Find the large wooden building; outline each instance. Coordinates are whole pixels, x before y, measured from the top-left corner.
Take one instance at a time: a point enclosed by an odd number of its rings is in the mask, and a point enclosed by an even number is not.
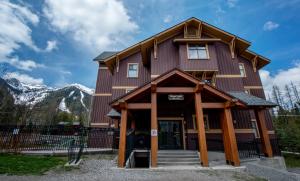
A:
[[[268,64],[270,60],[249,50],[250,42],[195,18],[191,18],[155,35],[124,50],[117,52],[104,52],[94,59],[99,63],[98,75],[91,116],[91,127],[111,127],[120,128],[119,157],[118,166],[123,167],[125,163],[126,139],[128,130],[135,130],[136,141],[134,147],[150,150],[150,163],[152,167],[157,167],[157,154],[159,150],[167,149],[198,150],[200,162],[204,166],[209,166],[208,151],[213,146],[206,140],[217,139],[222,141],[225,159],[228,163],[236,166],[240,164],[237,142],[256,139],[260,140],[262,152],[269,157],[273,156],[271,140],[275,135],[270,114],[267,109],[276,105],[265,100],[264,92],[258,70]]]

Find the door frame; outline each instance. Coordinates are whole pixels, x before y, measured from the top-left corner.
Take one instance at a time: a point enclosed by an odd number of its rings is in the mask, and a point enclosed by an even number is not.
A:
[[[186,150],[186,141],[185,138],[186,138],[185,134],[186,136],[185,131],[185,127],[184,122],[185,122],[183,117],[157,117],[157,121],[159,122],[160,121],[181,121],[182,127],[182,134],[183,146],[183,150]]]

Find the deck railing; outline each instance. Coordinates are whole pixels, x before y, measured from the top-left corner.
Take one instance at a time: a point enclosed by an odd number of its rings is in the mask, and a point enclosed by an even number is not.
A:
[[[13,152],[27,151],[38,150],[66,150],[69,148],[71,140],[74,140],[75,144],[82,143],[85,148],[115,148],[117,130],[110,128],[96,128],[77,126],[0,126],[0,151]]]

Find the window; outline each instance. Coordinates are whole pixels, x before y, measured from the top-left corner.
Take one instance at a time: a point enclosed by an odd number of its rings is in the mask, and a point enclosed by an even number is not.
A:
[[[260,136],[257,124],[256,120],[252,120],[251,123],[252,127],[255,137],[256,138],[260,138]]]
[[[207,50],[207,45],[188,45],[188,59],[209,59],[208,48]]]
[[[127,77],[132,78],[134,78],[138,77],[138,63],[129,63],[128,66]]]
[[[246,77],[246,73],[245,68],[243,63],[239,63],[239,66],[240,74],[242,77]]]
[[[125,91],[126,94],[132,91],[134,89],[132,88],[127,88]]]
[[[245,93],[250,94],[251,94],[250,89],[245,89]]]
[[[203,115],[204,122],[205,130],[209,130],[209,124],[208,115]],[[196,120],[196,116],[195,115],[191,116],[193,117],[193,126],[195,130],[198,130]]]

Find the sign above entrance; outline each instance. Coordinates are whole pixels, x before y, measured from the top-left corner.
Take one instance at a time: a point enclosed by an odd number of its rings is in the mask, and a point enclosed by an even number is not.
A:
[[[184,100],[184,95],[182,94],[169,94],[168,97],[169,100]]]

